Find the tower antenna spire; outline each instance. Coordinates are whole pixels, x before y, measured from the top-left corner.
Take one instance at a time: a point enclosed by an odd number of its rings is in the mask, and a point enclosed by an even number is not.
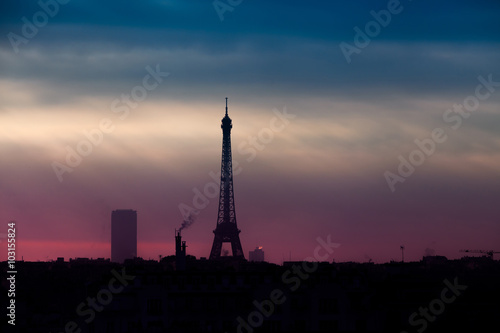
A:
[[[227,97],[225,98],[226,102],[225,115],[228,116],[228,108],[227,104],[228,102],[228,98]]]

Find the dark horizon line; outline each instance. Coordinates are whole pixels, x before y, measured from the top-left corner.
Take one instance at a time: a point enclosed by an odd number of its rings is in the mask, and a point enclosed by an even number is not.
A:
[[[250,261],[246,260],[246,262],[274,264],[275,265],[281,266],[286,263],[294,263],[311,262],[333,264],[346,264],[348,263],[365,264],[381,265],[386,264],[400,264],[421,263],[427,258],[438,258],[441,260],[454,261],[471,258],[474,259],[487,259],[493,261],[500,261],[500,259],[495,259],[486,255],[480,256],[465,256],[454,259],[449,259],[448,257],[440,255],[432,255],[430,256],[423,256],[421,260],[406,261],[396,260],[391,260],[387,262],[381,262],[367,261],[363,262],[357,261],[318,261],[296,260],[285,260],[280,264],[267,261]],[[58,259],[46,260],[47,261],[39,260],[34,261],[26,260],[16,260],[16,262],[34,262],[53,263],[57,263],[59,258],[63,258],[62,262],[67,263],[71,261],[83,260],[94,261],[106,261],[110,263],[121,264],[125,263],[114,262],[108,257],[89,258],[87,257],[78,257],[70,258],[66,261],[64,257],[58,257]],[[174,253],[173,255],[163,256],[159,259],[147,259],[140,257],[130,258],[125,261],[132,261],[139,260],[160,263],[160,260],[165,258],[170,257],[176,257]],[[186,255],[195,258],[195,260],[200,261],[213,262],[205,257],[201,257],[197,258],[192,255]],[[0,261],[0,264],[8,263],[8,259],[4,261]],[[228,256],[223,258],[231,259],[234,257]],[[236,257],[235,260],[239,260]],[[218,260],[213,261],[217,262]],[[224,260],[226,259],[219,259]]]

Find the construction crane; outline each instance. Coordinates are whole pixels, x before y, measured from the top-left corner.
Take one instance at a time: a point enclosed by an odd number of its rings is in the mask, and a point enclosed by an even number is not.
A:
[[[479,253],[486,254],[489,258],[493,259],[493,255],[499,253],[500,253],[500,251],[486,250],[470,250],[466,249],[464,250],[460,250],[460,252],[475,253]]]

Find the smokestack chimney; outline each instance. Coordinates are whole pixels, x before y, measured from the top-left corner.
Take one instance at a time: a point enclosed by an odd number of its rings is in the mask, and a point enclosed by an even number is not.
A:
[[[181,270],[185,270],[186,260],[186,242],[182,240],[180,232],[176,230],[176,234],[175,238],[176,244],[176,270],[180,271]]]
[[[181,236],[180,231],[175,230],[175,244],[176,257],[181,251]]]

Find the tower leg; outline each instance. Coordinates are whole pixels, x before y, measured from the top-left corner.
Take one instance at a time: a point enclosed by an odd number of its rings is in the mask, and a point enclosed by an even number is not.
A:
[[[233,257],[244,257],[242,248],[240,240],[238,235],[231,240],[231,244]]]
[[[220,257],[221,252],[222,250],[222,246],[223,240],[221,236],[216,233],[215,234],[214,240],[210,255],[209,259],[212,260]]]

